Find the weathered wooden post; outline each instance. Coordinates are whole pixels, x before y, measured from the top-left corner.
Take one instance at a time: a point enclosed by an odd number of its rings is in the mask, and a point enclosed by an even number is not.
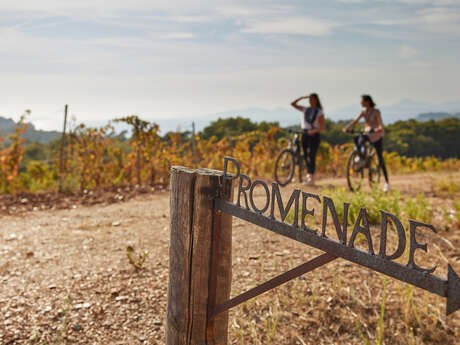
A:
[[[232,180],[221,178],[223,172],[206,169],[193,170],[181,167],[173,167],[171,173],[171,191],[170,212],[171,220],[170,255],[166,340],[166,345],[227,345],[228,331],[228,313],[221,313],[213,320],[210,315],[215,305],[226,301],[230,298],[231,282],[231,246],[232,234],[231,215],[214,210],[214,199],[219,196],[229,201],[233,199]]]

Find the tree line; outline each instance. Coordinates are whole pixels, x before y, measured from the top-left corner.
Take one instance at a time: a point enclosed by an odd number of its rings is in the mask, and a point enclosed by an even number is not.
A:
[[[434,156],[442,159],[451,158],[460,158],[460,118],[445,118],[447,119],[425,121],[421,122],[415,120],[399,121],[385,127],[386,135],[384,140],[385,150],[389,152],[395,152],[402,156],[411,157],[421,157]],[[215,135],[219,140],[230,135],[234,136],[253,131],[267,131],[270,127],[279,126],[277,122],[267,122],[255,123],[246,118],[238,117],[234,118],[220,119],[213,122],[203,130],[203,138],[210,138]],[[342,129],[349,121],[334,121],[327,118],[325,129],[322,134],[322,140],[334,146],[348,143],[352,141],[352,135],[342,132]],[[279,132],[279,136],[289,136],[288,132],[286,130]],[[300,130],[300,126],[292,126],[291,129]]]
[[[97,128],[89,128],[82,124],[74,127],[60,140],[54,140],[47,144],[25,141],[24,135],[29,127],[23,116],[18,123],[13,134],[9,134],[8,143],[0,135],[0,193],[12,193],[20,191],[59,190],[81,190],[120,185],[168,183],[171,165],[181,165],[195,168],[204,167],[222,169],[222,156],[233,156],[254,176],[271,177],[276,156],[287,144],[291,135],[288,129],[279,127],[278,123],[268,122],[255,123],[243,117],[218,119],[198,133],[182,132],[161,134],[160,129],[155,123],[145,121],[136,116],[129,116],[115,120],[132,129],[126,134],[117,133],[111,124]],[[400,122],[387,127],[386,147],[390,152],[385,153],[388,167],[394,173],[409,173],[419,171],[455,171],[460,168],[459,149],[460,120],[452,119],[420,123],[413,121]],[[340,131],[345,123],[328,121],[318,155],[318,173],[340,177],[344,171],[344,162],[353,146],[351,136]]]
[[[433,120],[421,122],[415,120],[399,121],[385,127],[386,135],[384,140],[385,150],[389,152],[395,152],[402,156],[411,157],[425,157],[432,156],[443,159],[450,158],[460,158],[460,118],[445,118],[437,121]],[[247,118],[239,117],[228,118],[215,120],[197,134],[202,138],[208,140],[214,137],[218,140],[228,137],[234,137],[252,132],[257,132],[261,133],[268,132],[270,128],[279,127],[279,122],[254,122]],[[50,161],[60,146],[60,140],[54,140],[46,144],[29,141],[25,143],[21,170],[24,170],[30,161]],[[327,119],[325,129],[322,134],[322,140],[333,146],[346,144],[352,142],[352,135],[341,132],[347,121],[335,121]],[[301,130],[299,125],[288,128],[284,128],[277,132],[276,139],[289,136],[287,129]],[[192,140],[192,133],[187,131],[180,134],[182,141],[186,142]],[[128,141],[128,137],[125,131],[121,134],[107,134],[118,138],[122,142]],[[162,141],[170,142],[172,133],[168,132],[158,138]],[[6,143],[0,143],[0,147]]]

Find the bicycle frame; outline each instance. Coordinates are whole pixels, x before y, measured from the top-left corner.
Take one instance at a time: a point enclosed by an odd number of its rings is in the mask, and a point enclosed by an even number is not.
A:
[[[355,144],[354,151],[357,152],[362,160],[367,161],[370,146],[370,142],[367,136],[364,132],[361,131],[357,133],[359,134],[355,136],[354,141]]]
[[[301,152],[300,137],[299,133],[296,133],[290,142],[289,141],[288,149],[292,150],[292,152],[296,155]]]
[[[304,154],[301,143],[301,132],[296,132],[291,142],[290,143],[289,149],[291,149],[294,154],[296,162],[300,170],[300,173],[299,178],[301,181],[301,172],[303,168],[303,162]]]

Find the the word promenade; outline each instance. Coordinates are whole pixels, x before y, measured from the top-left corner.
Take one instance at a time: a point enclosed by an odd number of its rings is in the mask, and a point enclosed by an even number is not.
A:
[[[295,189],[287,199],[283,200],[279,185],[273,182],[270,186],[262,180],[252,181],[250,177],[240,172],[240,167],[237,161],[230,157],[226,157],[224,163],[224,179],[238,180],[237,187],[236,204],[217,198],[215,202],[215,208],[274,232],[319,249],[329,254],[369,268],[447,298],[446,315],[460,309],[460,279],[451,266],[448,266],[448,280],[432,275],[437,267],[425,267],[415,262],[415,255],[418,250],[428,251],[427,244],[417,241],[417,234],[422,231],[437,232],[433,225],[409,219],[408,236],[402,223],[398,217],[384,210],[380,211],[381,219],[379,247],[375,246],[370,227],[368,212],[365,207],[361,208],[353,225],[348,223],[350,203],[343,202],[343,220],[339,219],[334,201],[328,197]],[[322,220],[320,229],[312,229],[308,224],[308,218],[315,216],[315,209],[310,206],[313,200],[320,204],[322,209]],[[397,234],[397,244],[392,252],[388,252],[387,243],[388,231],[391,227],[392,223]],[[354,247],[359,236],[365,239],[365,250]],[[332,221],[334,234],[328,233],[328,220]],[[401,259],[408,249],[408,257],[404,263],[396,262]],[[234,166],[235,174],[229,174],[229,162]],[[256,189],[262,197],[255,200],[254,196]],[[286,219],[290,219],[289,225]]]

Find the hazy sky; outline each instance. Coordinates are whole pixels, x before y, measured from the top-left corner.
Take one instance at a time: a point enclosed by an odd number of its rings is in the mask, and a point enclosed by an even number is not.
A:
[[[185,1],[141,0],[80,0],[76,1],[58,0],[0,0],[0,115],[16,117],[26,109],[32,109],[32,121],[42,128],[60,128],[63,104],[69,103],[73,114],[83,121],[100,121],[128,114],[138,114],[150,119],[158,117],[188,117],[250,107],[270,108],[288,105],[295,97],[314,91],[319,92],[327,109],[335,109],[357,103],[362,92],[371,93],[382,104],[389,104],[407,98],[435,103],[459,98],[460,62],[460,0],[312,0],[308,1],[192,0]]]

